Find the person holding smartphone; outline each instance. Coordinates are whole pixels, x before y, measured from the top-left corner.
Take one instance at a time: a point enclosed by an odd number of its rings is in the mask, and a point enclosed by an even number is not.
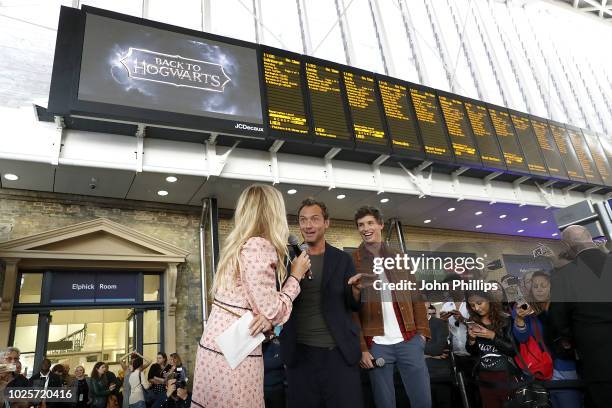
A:
[[[504,389],[503,384],[510,385],[514,380],[514,366],[512,360],[515,354],[510,331],[511,327],[509,318],[503,311],[500,303],[492,301],[491,296],[488,292],[480,291],[466,292],[466,301],[469,314],[471,320],[466,321],[467,329],[467,335],[466,350],[471,354],[478,357],[477,374],[480,383],[479,388],[483,408],[502,408],[507,400],[511,393],[510,387]]]

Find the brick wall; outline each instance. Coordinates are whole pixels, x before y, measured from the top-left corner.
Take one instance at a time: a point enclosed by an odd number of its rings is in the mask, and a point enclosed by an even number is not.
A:
[[[0,189],[0,242],[40,233],[49,230],[59,228],[94,219],[98,217],[103,217],[174,245],[190,252],[186,263],[179,265],[176,292],[177,297],[176,318],[176,340],[177,350],[165,350],[168,354],[175,351],[181,356],[190,373],[193,372],[197,342],[202,333],[198,231],[199,221],[199,208],[193,207],[110,199],[14,190]]]

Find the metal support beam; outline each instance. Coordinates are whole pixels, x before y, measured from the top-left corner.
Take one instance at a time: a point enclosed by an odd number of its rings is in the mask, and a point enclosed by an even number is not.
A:
[[[414,185],[419,191],[419,198],[423,198],[431,194],[432,176],[431,168],[427,180],[423,176],[422,171],[431,165],[431,162],[425,162],[415,168],[411,170],[407,169],[400,161],[399,165],[402,169],[409,177],[411,181]],[[430,163],[425,166],[422,166],[427,163]]]
[[[548,204],[544,207],[547,209],[554,206],[553,190],[551,186],[551,191],[550,193],[546,191],[547,186],[550,182],[550,186],[555,183],[550,181],[549,181],[544,184],[544,185],[540,186],[537,182],[535,184],[539,191],[541,196],[542,200],[546,202]]]
[[[457,200],[459,202],[464,200],[464,196],[461,187],[460,183],[459,176],[468,170],[469,170],[469,167],[463,166],[458,169],[452,172],[451,175],[452,180],[453,190],[458,197]]]
[[[493,194],[491,181],[503,174],[502,172],[494,172],[492,173],[487,175],[484,179],[484,189],[486,194],[489,198],[489,204],[491,205],[496,203],[497,202]]]
[[[136,172],[142,172],[143,170],[144,143],[144,139],[146,132],[146,126],[143,124],[139,124],[137,128],[136,134],[135,134],[137,142],[135,156],[136,154]]]
[[[452,60],[449,54],[440,23],[437,16],[433,3],[427,0],[425,0],[424,3],[429,21],[434,37],[436,43],[436,47],[440,55],[442,63],[451,92],[455,93],[459,93],[453,73],[454,71],[453,67],[454,65]]]
[[[214,144],[209,142],[206,143],[206,157],[208,165],[208,170],[209,176],[214,176],[218,177],[222,172],[225,166],[230,155],[238,145],[240,141],[236,141],[229,150],[222,155],[216,155],[216,148]]]
[[[271,162],[270,164],[270,168],[273,180],[273,185],[280,183],[280,178],[278,164],[278,160],[277,153],[284,143],[284,141],[280,140],[276,140],[273,144],[269,149]]]
[[[522,194],[521,185],[523,183],[532,178],[529,176],[523,176],[513,181],[513,188],[515,197],[519,202],[519,207],[525,206],[526,204]]]
[[[325,165],[326,171],[325,169],[326,178],[329,184],[328,186],[328,190],[332,190],[336,187],[334,178],[332,161],[335,156],[341,151],[341,148],[333,148],[328,151],[324,157]]]
[[[380,166],[391,156],[387,155],[380,155],[372,164],[372,169],[374,176],[375,181],[377,188],[377,193],[380,194],[384,193],[384,187],[383,180],[381,175]]]
[[[429,77],[428,69],[423,65],[425,60],[421,51],[414,23],[412,22],[412,18],[406,0],[398,0],[399,7],[407,37],[410,44],[410,50],[414,66],[418,75],[418,82],[422,84],[431,84],[430,75]]]
[[[56,132],[52,147],[53,153],[51,159],[51,164],[56,166],[59,165],[59,161],[63,140],[65,125],[63,117],[59,116],[55,116],[54,121],[56,125]]]
[[[369,5],[373,21],[377,39],[383,64],[385,75],[396,76],[395,66],[393,60],[393,53],[389,43],[379,5],[378,0],[369,0]]]

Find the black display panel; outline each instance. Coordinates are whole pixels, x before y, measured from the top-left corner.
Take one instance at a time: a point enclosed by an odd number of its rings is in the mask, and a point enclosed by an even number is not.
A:
[[[63,89],[52,86],[50,111],[82,116],[189,129],[215,131],[264,137],[265,131],[263,116],[258,45],[85,6],[78,13],[61,11],[54,66],[65,67],[67,59],[72,62],[67,70],[54,69],[52,81],[63,83],[70,76],[72,85]],[[62,98],[57,96],[57,92],[71,95],[67,105],[61,106],[57,104]],[[71,55],[65,55],[59,49],[70,42]],[[69,33],[62,29],[64,25],[73,27]]]
[[[565,125],[570,140],[587,181],[592,184],[603,185],[603,182],[598,171],[590,151],[580,129],[572,126]]]
[[[301,62],[298,55],[293,55],[277,50],[264,48],[262,52],[265,99],[265,107],[267,111],[268,126],[271,136],[289,136],[288,140],[310,140],[310,131],[304,98]]]
[[[493,126],[499,142],[507,166],[509,170],[525,173],[530,173],[513,127],[509,114],[505,108],[489,106],[488,108]]]
[[[447,137],[440,107],[434,90],[420,86],[410,85],[409,89],[413,106],[415,110],[417,122],[424,148],[425,153],[430,159],[453,162],[453,155],[450,145],[450,141]]]
[[[401,155],[423,157],[423,148],[419,138],[417,126],[411,100],[408,95],[408,87],[382,78],[378,80],[378,84],[385,113],[386,120],[394,153]]]
[[[383,110],[380,103],[374,76],[370,74],[346,70],[342,72],[354,135],[356,146],[366,146],[371,147],[374,145],[382,149],[387,150],[389,146],[389,139],[383,124]]]
[[[603,148],[604,153],[608,160],[608,164],[609,162],[612,167],[612,141],[610,137],[602,134],[599,134],[599,139],[601,144]]]
[[[438,96],[444,119],[448,133],[457,163],[480,167],[481,163],[474,136],[463,102],[454,95],[438,92]]]
[[[540,119],[535,117],[531,117],[530,120],[537,140],[549,172],[551,176],[559,179],[568,180],[567,174],[557,147],[549,127],[545,119]]]
[[[582,131],[596,167],[602,179],[603,183],[607,186],[612,186],[612,165],[608,159],[600,141],[600,138],[594,133],[583,129]]]
[[[310,104],[311,120],[314,133],[316,139],[334,142],[338,144],[353,144],[353,136],[347,120],[347,110],[343,94],[340,69],[328,65],[322,65],[317,62],[306,61],[305,65],[307,88]]]
[[[570,180],[585,183],[586,179],[576,154],[570,141],[569,136],[563,124],[549,121],[551,132],[556,143]]]
[[[471,127],[473,131],[483,165],[491,169],[506,171],[507,170],[503,156],[486,106],[473,100],[465,100],[464,104]]]
[[[530,172],[535,175],[544,176],[549,176],[544,160],[541,154],[539,145],[537,141],[529,119],[526,115],[513,111],[509,111],[511,119],[517,135]]]

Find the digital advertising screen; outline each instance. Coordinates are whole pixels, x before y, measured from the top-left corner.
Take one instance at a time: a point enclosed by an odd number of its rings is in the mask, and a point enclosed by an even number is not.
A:
[[[357,147],[362,146],[370,146],[374,145],[384,149],[389,146],[389,140],[383,124],[383,110],[380,104],[375,80],[374,76],[356,72],[342,71],[344,82],[351,119]]]
[[[248,131],[264,135],[258,56],[256,47],[243,46],[154,27],[149,24],[130,22],[89,12],[90,8],[84,8],[86,14],[77,99],[86,112],[89,103],[116,105],[142,110],[160,111],[199,117],[204,124],[218,125],[222,122],[206,122],[208,118],[232,122],[223,124],[223,130]]]
[[[267,109],[268,125],[271,135],[289,135],[289,140],[304,140],[310,138],[310,131],[304,98],[301,62],[298,55],[292,55],[269,49],[264,49],[262,53],[265,90],[265,104]]]
[[[464,104],[471,127],[473,131],[483,165],[492,169],[507,171],[504,158],[500,148],[488,110],[484,104],[471,100],[469,101],[465,100]]]
[[[417,122],[426,155],[431,159],[452,162],[453,158],[449,140],[446,134],[441,109],[438,103],[437,97],[433,90],[412,85],[409,89],[413,106],[415,110]]]
[[[534,117],[530,117],[531,124],[549,172],[551,176],[559,179],[568,180],[568,177],[558,149],[546,120]]]
[[[514,111],[510,111],[510,116],[520,143],[527,162],[528,167],[531,174],[542,176],[548,176],[549,174],[540,151],[539,145],[534,134],[529,118],[525,115]]]
[[[420,157],[423,156],[423,148],[419,136],[411,100],[408,94],[408,89],[406,85],[396,83],[386,79],[379,79],[378,84],[384,109],[387,124],[394,153],[403,154]]]
[[[347,116],[347,111],[343,94],[341,79],[341,73],[339,69],[331,66],[324,65],[314,62],[308,61],[305,65],[308,95],[309,95],[312,126],[317,140],[337,141],[343,144],[353,143],[353,136],[348,125]]]
[[[489,106],[489,111],[492,123],[508,168],[510,170],[526,173],[530,173],[528,167],[513,127],[509,113],[503,108]]]
[[[569,136],[563,124],[549,121],[551,132],[559,150],[570,180],[584,183],[586,180],[577,156],[570,141]]]
[[[604,184],[600,176],[594,161],[581,130],[578,128],[566,125],[566,129],[570,140],[587,181],[592,184],[602,185]]]
[[[448,136],[449,136],[457,163],[466,164],[472,166],[480,167],[481,163],[473,133],[463,102],[454,95],[438,92],[438,97],[443,114]]]

